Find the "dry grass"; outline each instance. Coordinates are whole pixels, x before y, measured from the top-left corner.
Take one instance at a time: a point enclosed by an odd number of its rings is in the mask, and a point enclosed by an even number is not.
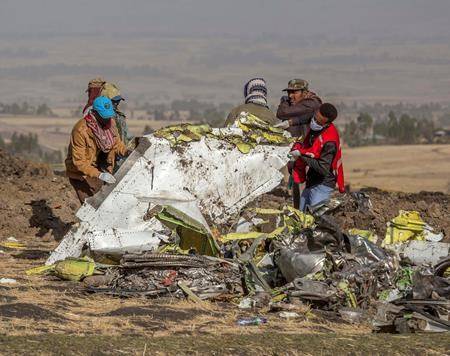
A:
[[[282,333],[299,333],[338,332],[343,335],[368,333],[370,329],[366,326],[356,328],[350,325],[335,323],[313,315],[307,307],[296,310],[302,315],[299,319],[285,321],[279,317],[277,313],[270,313],[266,310],[250,312],[243,312],[232,304],[207,302],[196,304],[183,300],[169,299],[158,301],[141,298],[122,299],[98,294],[87,294],[83,292],[81,283],[61,281],[52,277],[26,276],[24,272],[29,268],[42,264],[45,260],[29,260],[14,258],[18,251],[11,250],[1,254],[0,263],[1,277],[16,278],[17,284],[0,287],[0,328],[6,335],[36,335],[48,333],[84,335],[141,335],[163,337],[174,335],[199,334],[208,335],[260,333],[274,331]],[[241,317],[254,315],[260,312],[269,318],[269,323],[258,327],[237,327],[236,320]],[[28,248],[52,249],[56,243],[36,243],[31,237],[27,238],[22,237],[21,241],[25,242]]]
[[[410,192],[433,191],[450,192],[450,145],[412,145],[410,146],[376,146],[345,149],[343,153],[344,157],[344,166],[347,180],[356,188],[367,186],[378,187],[386,190]]]

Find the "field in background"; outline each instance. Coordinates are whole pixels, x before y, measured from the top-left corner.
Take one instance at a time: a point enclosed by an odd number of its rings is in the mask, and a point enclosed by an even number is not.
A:
[[[366,186],[372,186],[384,189],[411,192],[424,191],[435,191],[450,192],[450,145],[415,145],[411,146],[375,146],[344,149],[344,164],[347,182],[351,184],[352,188],[358,188]],[[58,118],[0,117],[0,136],[13,131],[38,133],[40,144],[55,149],[64,150],[68,144],[70,131],[78,118]],[[168,124],[164,121],[129,120],[130,131],[135,135],[141,135],[145,126],[149,125],[156,129]]]
[[[411,146],[375,146],[344,149],[344,165],[347,181],[355,188],[366,186],[378,187],[383,189],[409,192],[432,191],[450,192],[450,145],[413,145]]]
[[[450,48],[446,39],[404,41],[400,39],[359,41],[352,37],[341,41],[319,38],[304,39],[301,35],[293,37],[271,37],[265,34],[259,38],[246,38],[242,36],[210,37],[175,36],[171,37],[136,36],[120,37],[89,34],[89,39],[81,35],[47,37],[0,38],[0,47],[14,54],[9,56],[3,56],[0,65],[1,80],[0,95],[2,103],[21,100],[45,102],[52,107],[60,105],[75,108],[86,100],[85,88],[90,79],[100,75],[119,85],[128,103],[133,104],[148,102],[155,103],[184,98],[195,98],[202,101],[239,103],[242,99],[242,88],[246,80],[255,76],[263,76],[268,82],[270,104],[277,104],[287,81],[295,76],[310,80],[311,88],[329,102],[345,101],[397,103],[401,101],[416,102],[449,102],[449,64]],[[16,51],[19,47],[28,51]]]
[[[0,135],[6,137],[13,132],[24,133],[35,133],[39,135],[39,143],[44,146],[49,148],[62,150],[67,147],[70,133],[74,125],[80,118],[37,118],[27,116],[29,117],[0,117]],[[167,122],[161,121],[127,120],[131,132],[131,134],[141,136],[146,125],[150,125],[152,128],[157,129],[167,125]]]

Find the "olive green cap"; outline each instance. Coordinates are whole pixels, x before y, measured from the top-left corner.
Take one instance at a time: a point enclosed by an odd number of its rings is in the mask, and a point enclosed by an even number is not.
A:
[[[289,81],[288,86],[287,88],[283,89],[283,91],[291,91],[304,90],[308,90],[308,87],[309,85],[307,81],[302,79],[293,79]]]

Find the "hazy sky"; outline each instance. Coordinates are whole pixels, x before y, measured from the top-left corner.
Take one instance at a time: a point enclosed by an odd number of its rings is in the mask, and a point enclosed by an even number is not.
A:
[[[0,99],[5,102],[20,98],[50,102],[78,102],[84,94],[84,87],[90,78],[101,75],[121,85],[131,98],[154,101],[193,97],[219,101],[241,101],[242,85],[250,76],[264,76],[277,94],[294,75],[310,80],[312,87],[320,92],[341,97],[380,100],[447,100],[450,90],[450,0],[0,0]]]
[[[0,34],[7,35],[30,34],[64,34],[93,32],[108,33],[137,33],[208,35],[259,36],[263,34],[288,35],[300,35],[307,36],[321,34],[333,36],[345,36],[354,35],[381,38],[392,36],[419,38],[446,36],[450,33],[450,0],[256,0],[69,0],[0,0]]]

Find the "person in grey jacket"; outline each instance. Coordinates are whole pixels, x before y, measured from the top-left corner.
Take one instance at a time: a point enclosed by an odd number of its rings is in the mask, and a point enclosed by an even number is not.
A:
[[[289,131],[293,137],[305,137],[308,131],[311,120],[315,112],[319,108],[323,101],[313,92],[309,91],[309,86],[307,81],[302,79],[293,79],[289,81],[287,89],[282,90],[287,92],[287,95],[282,97],[277,111],[277,117],[284,122],[279,126]]]

